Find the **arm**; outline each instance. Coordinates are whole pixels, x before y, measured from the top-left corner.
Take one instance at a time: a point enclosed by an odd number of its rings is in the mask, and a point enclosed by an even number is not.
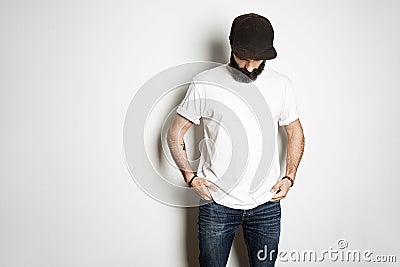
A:
[[[286,176],[288,176],[295,180],[296,173],[302,157],[304,151],[305,141],[302,125],[298,119],[285,126],[288,139],[287,155],[286,162]],[[273,200],[279,200],[285,198],[290,188],[291,184],[290,180],[286,179],[281,180],[272,187],[271,192],[281,189],[273,198]]]
[[[175,162],[179,168],[181,172],[186,183],[188,183],[192,178],[194,174],[191,167],[187,156],[185,143],[184,142],[184,137],[189,128],[194,124],[185,118],[178,114],[177,114],[174,119],[168,131],[167,138],[168,145],[172,156]],[[209,188],[214,191],[218,189],[211,183],[205,179],[200,177],[196,177],[192,182],[192,186],[194,190],[201,198],[206,199],[211,199],[211,196],[207,188]]]

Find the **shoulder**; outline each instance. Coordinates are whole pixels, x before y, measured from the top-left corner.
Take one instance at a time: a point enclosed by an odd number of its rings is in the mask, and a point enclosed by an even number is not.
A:
[[[227,64],[220,64],[222,65],[206,70],[199,73],[193,77],[193,81],[200,81],[213,80],[217,78],[219,79],[222,76],[220,75],[228,74],[228,69]]]
[[[273,83],[279,84],[283,86],[288,86],[286,85],[291,84],[291,80],[290,79],[287,75],[280,72],[268,66],[266,70],[266,75],[264,75],[268,77],[263,77],[264,79],[262,80],[266,81],[275,82]]]
[[[204,95],[210,90],[213,90],[214,86],[218,86],[224,85],[229,87],[228,81],[231,79],[227,64],[221,65],[201,72],[196,75],[192,78],[191,85],[196,91]]]

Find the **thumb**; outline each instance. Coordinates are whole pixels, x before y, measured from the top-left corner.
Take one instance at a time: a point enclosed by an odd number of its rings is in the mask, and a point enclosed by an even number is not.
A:
[[[271,193],[274,192],[279,189],[280,183],[279,181],[278,183],[277,183],[272,187],[270,191]]]

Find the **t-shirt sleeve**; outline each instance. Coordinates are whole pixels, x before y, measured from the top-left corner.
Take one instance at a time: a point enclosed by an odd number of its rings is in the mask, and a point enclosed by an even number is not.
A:
[[[279,119],[279,125],[282,126],[287,125],[299,118],[299,114],[297,104],[296,97],[294,93],[293,86],[289,79],[285,87],[284,100],[284,102],[282,110]]]
[[[179,104],[177,109],[177,113],[196,124],[196,125],[200,124],[200,119],[203,113],[205,105],[205,98],[201,90],[201,85],[196,83],[192,81],[188,88],[185,96],[181,103]]]

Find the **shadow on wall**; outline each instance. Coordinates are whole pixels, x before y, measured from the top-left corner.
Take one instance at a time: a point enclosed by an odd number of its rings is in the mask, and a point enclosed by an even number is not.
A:
[[[226,40],[221,38],[219,39],[215,39],[215,38],[209,42],[210,44],[210,61],[216,62],[224,64],[228,62],[229,61],[230,51],[228,50],[229,46],[228,40],[226,38]]]

